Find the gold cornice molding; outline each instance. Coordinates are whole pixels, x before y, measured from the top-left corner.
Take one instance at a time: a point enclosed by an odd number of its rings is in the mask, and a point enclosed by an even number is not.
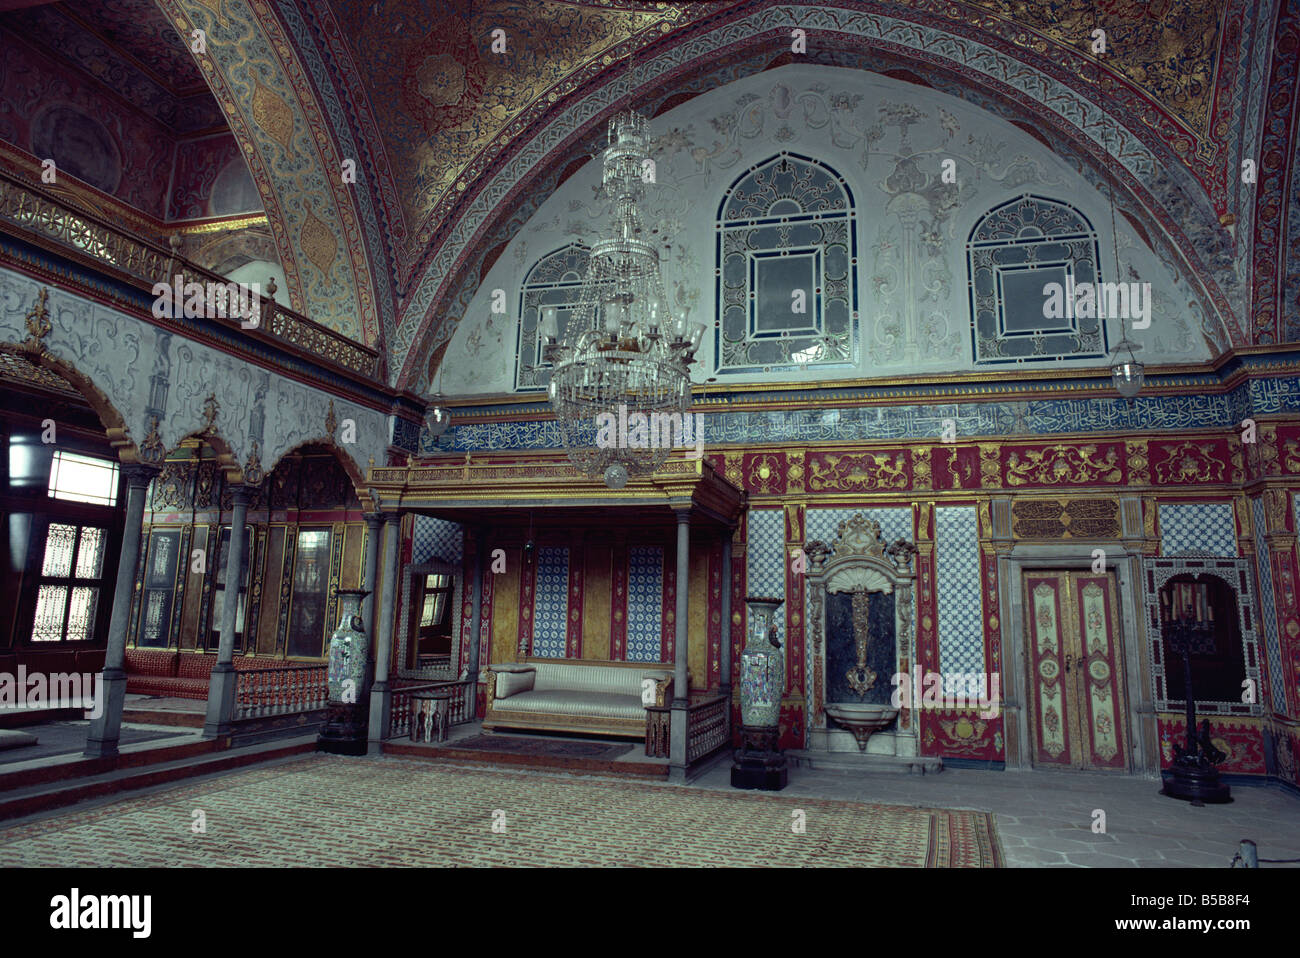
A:
[[[1036,401],[1115,395],[1104,366],[1095,368],[1019,371],[1030,387],[993,389],[990,384],[1005,384],[1007,372],[968,372],[801,382],[795,381],[698,385],[692,387],[692,409],[700,412],[721,405],[749,410],[804,409],[810,405],[843,408],[895,405],[900,400],[919,405],[961,402],[1003,402]],[[1191,390],[1199,394],[1220,394],[1232,391],[1246,378],[1300,371],[1300,343],[1275,346],[1243,346],[1204,363],[1148,366],[1147,377],[1188,377],[1188,381],[1156,385],[1148,382],[1143,395],[1174,396]],[[463,421],[543,421],[553,418],[544,394],[496,393],[444,401],[449,410],[484,409],[480,412],[455,412]],[[1191,381],[1192,377],[1214,375],[1235,356],[1278,354],[1295,354],[1281,361],[1236,369],[1221,380],[1211,384]],[[824,398],[814,394],[855,389],[883,391],[871,396]],[[504,415],[494,414],[490,408],[510,405],[537,407]],[[1032,388],[1033,383],[1073,383],[1085,380],[1098,380],[1092,384]],[[911,391],[931,387],[951,387],[951,391],[915,395]],[[786,399],[763,399],[774,392],[798,394]],[[1256,419],[1285,418],[1282,414],[1267,414]]]
[[[568,504],[606,507],[698,509],[732,523],[745,511],[747,494],[728,481],[706,461],[673,457],[654,475],[631,478],[623,489],[612,490],[598,479],[586,477],[573,468],[564,457],[511,457],[515,461],[476,462],[468,455],[463,462],[425,463],[410,462],[405,466],[369,467],[363,485],[380,499],[385,510],[415,511],[451,508],[462,510],[511,508],[510,504],[526,504],[529,509]]]

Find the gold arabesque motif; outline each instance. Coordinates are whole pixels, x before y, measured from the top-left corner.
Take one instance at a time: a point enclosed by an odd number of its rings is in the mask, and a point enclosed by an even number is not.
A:
[[[1012,451],[1006,464],[1007,484],[1013,486],[1035,483],[1046,484],[1119,483],[1122,477],[1118,454],[1114,449],[1109,449],[1101,460],[1097,461],[1098,447],[1094,444],[1074,445],[1056,444],[1040,450],[1023,450],[1024,456],[1022,461],[1020,451]]]
[[[903,489],[907,487],[908,479],[904,463],[904,456],[902,452],[889,454],[866,453],[858,455],[828,455],[821,459],[813,459],[811,463],[811,474],[808,485],[812,491],[834,490],[853,491],[872,489]]]

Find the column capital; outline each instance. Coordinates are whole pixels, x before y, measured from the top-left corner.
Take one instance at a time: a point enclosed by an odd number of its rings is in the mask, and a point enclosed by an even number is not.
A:
[[[686,507],[674,508],[676,519],[678,525],[689,523],[691,517],[692,507],[688,506]]]
[[[251,503],[253,496],[253,490],[250,486],[243,484],[235,484],[230,486],[232,497],[232,505],[237,507],[242,505],[246,507]]]
[[[399,511],[385,511],[378,514],[384,523],[391,525],[395,525],[400,522],[402,515]]]
[[[372,531],[377,530],[383,521],[383,514],[378,512],[364,513],[363,518],[368,528]]]
[[[121,464],[120,468],[123,475],[126,479],[129,487],[145,488],[162,470],[157,466],[137,462]]]

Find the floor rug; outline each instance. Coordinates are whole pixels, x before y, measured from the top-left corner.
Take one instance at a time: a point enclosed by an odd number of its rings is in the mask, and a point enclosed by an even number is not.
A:
[[[212,780],[0,830],[0,861],[12,866],[327,867],[374,866],[995,867],[1004,862],[991,813],[894,806],[459,767],[386,758],[352,758],[318,755],[272,767],[237,772]],[[193,832],[197,811],[202,809],[205,831]]]
[[[615,759],[630,752],[634,746],[627,744],[611,744],[593,742],[491,735],[479,735],[438,744],[445,748],[479,750],[526,755],[546,755],[550,756]]]

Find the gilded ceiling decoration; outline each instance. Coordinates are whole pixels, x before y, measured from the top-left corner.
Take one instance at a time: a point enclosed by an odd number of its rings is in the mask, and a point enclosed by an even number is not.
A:
[[[615,62],[610,50],[649,29],[666,33],[687,17],[682,7],[669,4],[637,9],[541,0],[449,4],[430,2],[388,3],[386,15],[374,16],[368,4],[334,2],[332,6],[352,52],[390,156],[398,194],[415,251],[428,244],[440,203],[467,189],[465,177],[476,156],[494,154],[512,138],[506,128],[532,105],[551,105],[575,87],[574,74],[607,68]],[[505,53],[492,52],[494,29],[504,29]]]
[[[409,385],[413,347],[459,317],[448,297],[451,278],[479,266],[485,234],[481,207],[513,209],[528,181],[501,177],[501,170],[526,155],[534,169],[562,155],[551,128],[581,129],[601,107],[590,95],[602,85],[621,92],[633,52],[656,40],[655,57],[673,55],[659,94],[700,92],[708,83],[678,78],[725,65],[746,30],[777,37],[793,16],[808,24],[810,57],[816,55],[816,35],[875,37],[866,41],[915,59],[910,71],[929,83],[932,62],[1001,85],[1039,120],[1035,99],[1065,128],[1041,127],[1043,135],[1102,139],[1095,113],[1098,59],[1106,73],[1104,104],[1117,120],[1116,136],[1127,144],[1120,178],[1183,223],[1193,219],[1160,186],[1197,181],[1205,193],[1188,199],[1213,211],[1213,219],[1254,229],[1234,173],[1243,135],[1253,139],[1265,120],[1254,116],[1269,78],[1259,77],[1243,99],[1243,80],[1260,60],[1259,37],[1271,38],[1275,6],[1270,0],[909,0],[798,5],[764,1],[645,4],[616,0],[156,0],[176,30],[179,51],[193,26],[208,30],[208,52],[192,57],[239,139],[272,227],[293,305],[323,324],[363,341],[388,345],[390,374]],[[1211,265],[1194,263],[1225,321],[1250,309],[1218,275],[1253,235],[1240,232],[1222,248],[1194,243]],[[1274,207],[1264,206],[1266,245],[1280,246]],[[1098,25],[1107,31],[1107,54],[1094,58],[1091,33]],[[342,184],[337,170],[345,157],[356,162],[357,183]],[[505,53],[493,51],[492,31],[504,30]]]
[[[1092,31],[1101,26],[1107,33],[1107,52],[1099,57],[1104,67],[1134,84],[1197,139],[1197,148],[1206,158],[1218,151],[1209,141],[1222,18],[1228,5],[1204,0],[1001,0],[972,0],[971,5],[1032,30],[1013,38],[1014,43],[1047,55],[1052,41],[1092,56]],[[1080,79],[1096,83],[1096,73]],[[910,5],[930,6],[914,0]]]
[[[175,41],[187,43],[194,28],[206,31],[206,53],[193,54],[244,152],[253,181],[261,194],[286,279],[291,305],[317,322],[361,342],[376,344],[381,338],[381,322],[392,323],[391,289],[373,271],[371,250],[378,245],[365,234],[366,223],[358,208],[359,194],[339,176],[343,160],[330,129],[336,113],[327,118],[327,106],[300,63],[283,24],[264,0],[157,0],[178,35]]]

